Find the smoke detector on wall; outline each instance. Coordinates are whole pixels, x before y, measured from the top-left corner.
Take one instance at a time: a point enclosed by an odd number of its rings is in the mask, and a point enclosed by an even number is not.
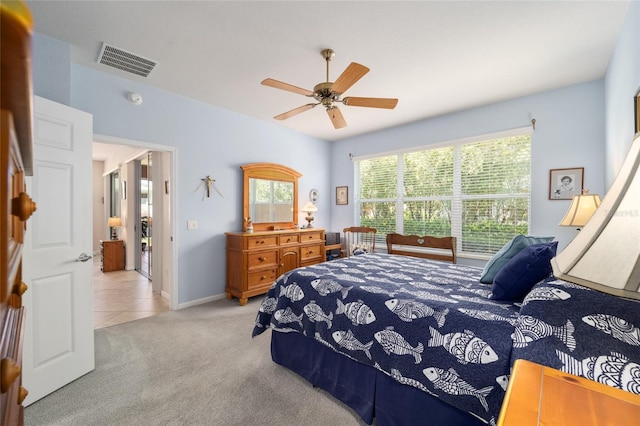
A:
[[[127,99],[132,103],[136,105],[140,105],[142,102],[142,97],[140,94],[133,92],[129,92],[127,96]]]

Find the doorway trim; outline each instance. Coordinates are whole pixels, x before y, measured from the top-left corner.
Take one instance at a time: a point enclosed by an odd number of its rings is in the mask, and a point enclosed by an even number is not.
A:
[[[93,133],[93,141],[108,144],[130,146],[145,149],[168,152],[170,156],[169,174],[170,190],[169,205],[170,213],[169,230],[170,228],[169,245],[169,277],[170,281],[169,286],[171,293],[169,299],[169,306],[172,311],[178,309],[179,291],[178,280],[177,245],[176,218],[178,193],[177,189],[179,186],[177,182],[177,148],[172,146],[165,145],[143,141]]]

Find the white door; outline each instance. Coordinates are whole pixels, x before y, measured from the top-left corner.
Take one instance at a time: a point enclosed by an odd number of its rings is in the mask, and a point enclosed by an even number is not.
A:
[[[92,115],[39,97],[35,97],[34,110],[34,176],[26,180],[28,192],[37,203],[37,210],[29,221],[24,250],[23,278],[29,288],[23,297],[26,313],[25,335],[23,358],[23,385],[29,392],[24,405],[30,404],[94,369],[94,337],[92,261],[80,261],[81,253],[92,254]]]

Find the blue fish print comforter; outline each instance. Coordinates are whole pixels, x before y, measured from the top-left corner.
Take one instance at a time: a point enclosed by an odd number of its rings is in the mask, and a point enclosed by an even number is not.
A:
[[[512,359],[522,358],[640,395],[640,302],[609,295],[551,277],[543,282],[536,284],[523,301],[513,340],[514,347]]]
[[[301,333],[357,361],[377,368],[401,383],[418,388],[490,423],[496,422],[505,392],[511,363],[512,339],[519,316],[519,307],[511,303],[489,300],[490,286],[479,283],[480,268],[387,254],[367,254],[296,269],[280,277],[269,290],[260,306],[252,336],[259,335],[268,328]]]

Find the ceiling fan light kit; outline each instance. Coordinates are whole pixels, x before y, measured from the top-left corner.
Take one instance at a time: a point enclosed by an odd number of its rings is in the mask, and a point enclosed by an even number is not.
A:
[[[341,95],[345,92],[366,74],[370,69],[358,63],[353,62],[345,69],[335,82],[329,82],[329,63],[336,53],[330,49],[323,49],[321,53],[326,62],[326,81],[315,85],[313,91],[302,88],[270,78],[263,80],[260,84],[270,87],[314,98],[318,103],[309,103],[273,117],[278,120],[284,120],[320,105],[324,106],[335,129],[346,128],[347,124],[340,110],[334,103],[341,103],[347,106],[353,106],[375,108],[394,109],[399,99],[393,98],[349,97],[341,98]]]

